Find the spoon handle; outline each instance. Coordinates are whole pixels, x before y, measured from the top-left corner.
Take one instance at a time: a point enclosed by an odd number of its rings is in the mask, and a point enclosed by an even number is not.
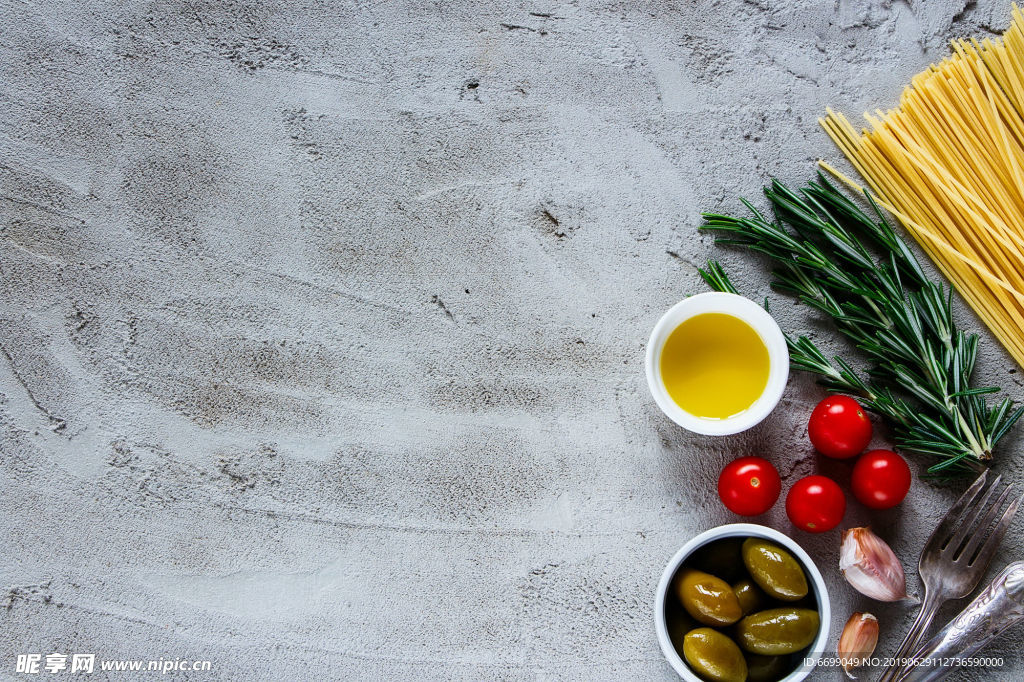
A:
[[[960,662],[981,649],[1011,626],[1024,619],[1024,560],[1009,565],[959,614],[927,643],[913,655],[919,662],[899,678],[900,682],[929,682],[940,679],[959,668]]]

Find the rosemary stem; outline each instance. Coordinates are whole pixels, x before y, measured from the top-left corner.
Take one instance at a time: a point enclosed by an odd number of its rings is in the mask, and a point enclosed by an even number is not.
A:
[[[971,464],[990,460],[997,443],[1024,413],[1006,398],[992,406],[982,395],[999,389],[969,388],[977,349],[977,337],[957,330],[952,317],[952,289],[928,280],[910,249],[890,225],[869,193],[864,193],[875,212],[871,218],[820,174],[819,179],[796,193],[775,180],[765,193],[776,215],[770,222],[748,202],[743,202],[754,217],[736,218],[721,214],[705,214],[706,228],[717,232],[722,243],[747,247],[770,257],[777,265],[773,285],[831,318],[841,333],[866,354],[872,364],[864,375],[839,357],[828,360],[807,337],[787,338],[793,367],[818,374],[828,390],[860,396],[868,408],[892,424],[897,446],[939,458],[929,471],[939,475],[972,471]],[[737,292],[719,264],[710,262],[707,271],[700,271],[709,285],[718,290]],[[871,251],[876,248],[884,253],[876,260]]]

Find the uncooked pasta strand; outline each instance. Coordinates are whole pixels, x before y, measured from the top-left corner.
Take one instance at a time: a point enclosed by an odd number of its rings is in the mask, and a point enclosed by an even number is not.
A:
[[[869,127],[859,131],[843,114],[829,109],[820,123],[872,191],[881,207],[894,214],[1017,362],[1024,367],[1024,13],[1014,4],[1012,23],[1001,39],[953,41],[951,55],[914,77],[894,110],[864,114]],[[860,188],[858,183],[822,161],[822,167],[847,184]]]

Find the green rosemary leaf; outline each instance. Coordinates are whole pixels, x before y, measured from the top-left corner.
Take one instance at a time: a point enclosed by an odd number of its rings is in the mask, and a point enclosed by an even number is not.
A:
[[[942,461],[929,467],[927,471],[930,474],[936,473],[950,468],[961,463],[966,458],[970,456],[970,452],[965,451],[954,456],[949,457]]]
[[[993,448],[998,442],[1021,417],[1024,413],[1024,406],[1021,406],[1012,413],[1009,417],[1005,418],[1001,424],[995,429],[993,434],[989,438],[989,443]]]
[[[698,272],[707,284],[716,291],[731,293],[738,293],[726,274],[720,263],[716,261],[709,261],[706,270],[698,268]]]
[[[953,398],[965,396],[997,393],[1001,390],[997,387],[985,387],[981,388],[966,389],[955,393],[951,393],[949,397]]]

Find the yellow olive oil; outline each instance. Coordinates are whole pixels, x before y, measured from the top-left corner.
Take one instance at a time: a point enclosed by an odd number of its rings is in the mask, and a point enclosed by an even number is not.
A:
[[[705,313],[687,319],[669,334],[661,354],[660,371],[664,384],[672,400],[688,413],[702,418],[725,419],[746,410],[760,397],[766,387],[769,374],[769,356],[767,348],[758,333],[744,321],[731,315],[720,313]]]

